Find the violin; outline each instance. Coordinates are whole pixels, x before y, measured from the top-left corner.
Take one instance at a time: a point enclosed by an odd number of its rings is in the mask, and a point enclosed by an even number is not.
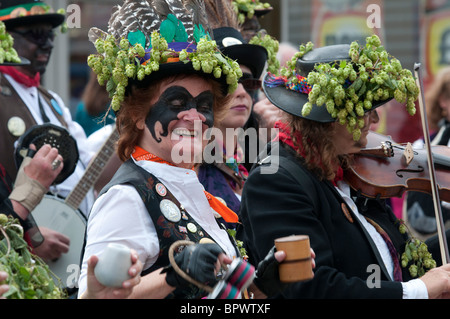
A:
[[[391,137],[370,131],[368,135],[368,145],[358,153],[353,155],[353,160],[350,164],[350,168],[345,171],[344,176],[347,181],[355,190],[360,192],[364,196],[372,198],[380,198],[401,197],[405,191],[416,191],[431,194],[432,192],[426,149],[413,149],[410,143],[406,143],[402,144],[394,142]],[[432,154],[435,170],[437,186],[440,199],[446,201],[450,201],[450,147],[444,146],[431,146]]]
[[[448,147],[442,146],[431,146],[420,69],[420,62],[414,65],[416,81],[420,94],[419,103],[426,150],[414,150],[409,142],[405,145],[395,143],[388,137],[372,132],[368,135],[368,147],[354,155],[354,161],[349,169],[345,171],[344,176],[352,187],[366,196],[379,198],[400,197],[406,191],[415,191],[424,192],[432,195],[437,227],[437,231],[441,253],[442,263],[446,264],[450,263],[450,258],[440,203],[440,200],[450,201],[450,152]],[[373,146],[379,143],[380,146]]]

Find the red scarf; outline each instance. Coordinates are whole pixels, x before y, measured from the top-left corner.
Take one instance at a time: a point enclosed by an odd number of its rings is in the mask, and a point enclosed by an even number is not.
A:
[[[238,223],[238,218],[237,214],[230,209],[219,200],[207,191],[204,191],[206,197],[212,209],[213,209],[222,216],[227,223]],[[132,155],[135,160],[138,161],[144,160],[175,166],[175,165],[164,160],[155,155],[150,153],[138,146],[135,146],[135,151]]]
[[[274,126],[274,128],[278,128],[280,133],[275,137],[274,141],[278,140],[290,146],[296,151],[298,151],[301,156],[305,157],[304,147],[303,146],[301,134],[298,132],[294,132],[297,142],[298,140],[299,145],[295,145],[292,137],[290,128],[288,124],[280,121],[277,121]],[[343,180],[343,169],[339,166],[332,184],[336,185],[337,181]]]
[[[10,66],[0,66],[0,73],[2,73],[10,75],[15,81],[28,87],[38,87],[40,84],[40,75],[39,71],[34,77],[31,77],[19,71],[14,67]]]

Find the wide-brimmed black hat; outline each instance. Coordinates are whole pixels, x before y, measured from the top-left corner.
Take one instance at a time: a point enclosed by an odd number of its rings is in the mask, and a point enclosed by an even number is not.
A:
[[[301,92],[287,88],[284,84],[274,86],[271,74],[267,74],[264,80],[263,87],[266,96],[270,102],[282,110],[290,114],[311,120],[324,123],[329,122],[333,122],[338,119],[332,116],[328,111],[326,105],[318,106],[312,103],[312,108],[308,115],[302,114],[303,107],[308,101],[308,91]],[[307,78],[309,73],[315,70],[315,65],[327,63],[332,64],[341,61],[351,61],[349,53],[350,45],[346,44],[334,45],[316,48],[304,54],[301,58],[297,59],[295,72],[302,77]],[[363,109],[366,113],[388,102],[391,98],[385,100],[373,101],[371,109]]]
[[[235,60],[240,64],[247,66],[251,71],[254,78],[259,78],[263,72],[268,56],[267,50],[263,46],[246,43],[241,33],[237,29],[230,27],[221,27],[213,30],[214,39],[222,53],[232,59]]]
[[[4,22],[7,29],[12,29],[19,26],[41,23],[50,23],[54,28],[60,25],[64,22],[65,18],[63,14],[56,13],[51,7],[42,1],[32,0],[2,0],[0,3],[0,21]]]

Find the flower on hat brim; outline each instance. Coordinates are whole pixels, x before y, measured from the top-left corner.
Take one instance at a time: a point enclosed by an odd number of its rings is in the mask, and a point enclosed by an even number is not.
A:
[[[304,105],[300,105],[302,116],[308,116],[313,107],[325,107],[328,113],[341,124],[347,126],[348,131],[353,134],[354,141],[359,140],[361,135],[360,129],[365,125],[362,115],[373,108],[373,103],[394,99],[401,103],[405,104],[407,112],[411,115],[416,113],[415,104],[419,93],[419,89],[410,70],[402,68],[400,61],[387,53],[378,36],[373,35],[366,38],[366,45],[361,45],[356,41],[351,43],[349,51],[349,60],[335,61],[331,63],[317,63],[312,71],[305,78],[296,73],[296,61],[312,50],[314,46],[311,42],[300,46],[299,50],[281,71],[281,76],[268,76],[265,85],[274,86],[284,85],[288,90],[292,90],[300,94],[308,94],[308,101]]]

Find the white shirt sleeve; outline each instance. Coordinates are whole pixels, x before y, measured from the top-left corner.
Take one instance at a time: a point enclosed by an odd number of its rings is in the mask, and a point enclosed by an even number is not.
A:
[[[428,299],[428,294],[426,286],[424,282],[418,278],[419,279],[414,279],[407,282],[402,282],[403,290],[403,299]]]
[[[86,290],[87,260],[93,255],[99,256],[109,243],[121,243],[136,251],[140,259],[144,266],[144,270],[151,266],[156,260],[160,250],[158,237],[154,225],[140,196],[133,186],[127,185],[115,185],[95,201],[89,219],[87,230],[87,237],[86,244],[79,281],[79,296]]]

